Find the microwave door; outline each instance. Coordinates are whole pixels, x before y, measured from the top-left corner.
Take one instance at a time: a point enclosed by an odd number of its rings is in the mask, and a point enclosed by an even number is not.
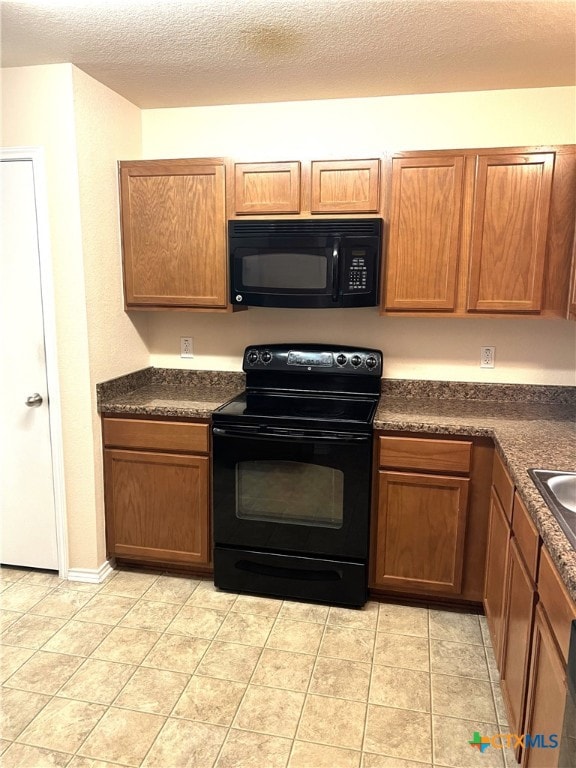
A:
[[[232,254],[232,299],[234,303],[241,303],[248,306],[293,307],[323,307],[336,306],[339,299],[340,247],[324,238],[322,244],[309,245],[292,243],[288,246],[284,241],[270,239],[266,245],[254,247],[236,247]]]

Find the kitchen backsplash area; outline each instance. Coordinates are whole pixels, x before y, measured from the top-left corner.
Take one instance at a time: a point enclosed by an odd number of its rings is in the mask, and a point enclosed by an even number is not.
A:
[[[151,365],[156,367],[240,371],[243,349],[250,344],[293,342],[355,344],[380,349],[384,357],[384,378],[393,379],[516,383],[573,386],[576,355],[573,323],[568,321],[518,318],[468,318],[457,320],[451,318],[381,317],[375,308],[307,310],[251,308],[245,311],[228,314],[151,313],[148,329],[148,345]],[[480,346],[495,346],[495,368],[480,369]],[[180,340],[181,336],[192,337],[194,358],[180,358]]]

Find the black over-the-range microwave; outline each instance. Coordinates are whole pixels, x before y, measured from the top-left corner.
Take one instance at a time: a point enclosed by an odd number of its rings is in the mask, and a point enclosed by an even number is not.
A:
[[[377,217],[360,219],[229,220],[229,245],[231,304],[247,306],[308,308],[364,307],[377,305],[382,242],[383,221]]]

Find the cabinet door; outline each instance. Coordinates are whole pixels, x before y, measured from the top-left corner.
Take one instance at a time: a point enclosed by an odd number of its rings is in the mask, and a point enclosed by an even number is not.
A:
[[[503,650],[501,671],[502,689],[507,709],[510,728],[513,733],[523,733],[524,715],[533,621],[534,616],[535,592],[533,581],[522,559],[516,539],[512,537],[509,550],[503,629]]]
[[[381,471],[379,475],[379,494],[376,542],[375,586],[388,587],[407,592],[430,593],[460,593],[461,585],[469,480],[461,478]]]
[[[392,159],[392,183],[389,244],[386,259],[386,280],[384,310],[437,310],[450,311],[455,309],[458,275],[459,242],[462,211],[464,158],[456,155],[402,157]]]
[[[549,748],[527,746],[522,753],[522,768],[558,768],[559,749],[551,747],[551,736],[556,735],[558,744],[562,732],[564,711],[567,692],[564,661],[560,655],[543,608],[539,604],[536,608],[528,694],[524,732],[533,735],[542,734]]]
[[[235,168],[234,197],[234,209],[236,214],[298,214],[301,208],[300,193],[300,162],[259,163],[236,163]]]
[[[543,285],[554,158],[554,153],[534,154],[480,155],[477,159],[469,273],[468,311],[481,312],[538,312],[542,307]]]
[[[175,160],[171,161],[137,161],[120,163],[120,178],[125,295],[126,307],[180,307],[225,308],[227,303],[227,262],[224,164],[206,160]]]
[[[379,177],[380,161],[376,159],[351,161],[313,161],[311,165],[311,213],[325,214],[354,213],[376,213],[379,209]]]
[[[504,601],[510,532],[509,524],[493,487],[491,495],[489,527],[483,603],[491,636],[493,648],[499,669],[502,668]]]
[[[134,559],[189,563],[207,566],[210,562],[208,527],[209,523],[209,458],[187,455],[105,449],[107,540],[109,553],[118,557],[126,556]]]

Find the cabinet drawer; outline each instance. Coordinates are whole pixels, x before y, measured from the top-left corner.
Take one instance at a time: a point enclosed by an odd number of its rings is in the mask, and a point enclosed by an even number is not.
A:
[[[194,453],[207,453],[209,449],[209,424],[198,424],[183,422],[176,422],[154,421],[131,419],[109,419],[103,418],[103,440],[105,446],[148,449]]]
[[[531,578],[535,582],[536,578],[538,561],[539,547],[539,534],[526,508],[516,492],[514,496],[513,517],[513,521],[512,525],[517,544]]]
[[[542,547],[538,580],[538,589],[540,601],[552,628],[559,648],[566,662],[567,662],[570,635],[571,621],[576,618],[576,605],[571,599],[546,549]]]
[[[388,468],[401,469],[413,469],[444,472],[466,473],[470,470],[472,442],[463,441],[385,436],[379,438],[379,446],[380,466]]]
[[[507,518],[511,522],[514,496],[514,485],[499,455],[495,452],[494,456],[493,473],[492,482]]]

